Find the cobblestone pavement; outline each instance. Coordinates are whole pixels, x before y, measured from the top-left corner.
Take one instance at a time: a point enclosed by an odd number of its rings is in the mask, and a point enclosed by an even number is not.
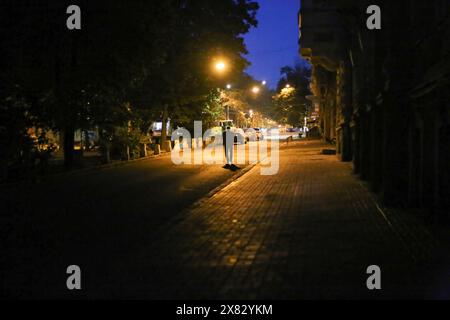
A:
[[[323,144],[317,141],[293,143],[281,152],[281,166],[279,174],[274,176],[261,176],[257,167],[213,196],[202,201],[181,217],[165,235],[150,248],[143,249],[135,268],[128,273],[130,279],[141,273],[141,291],[130,292],[131,296],[158,298],[227,299],[391,298],[450,298],[448,272],[439,256],[441,245],[412,213],[383,208],[360,180],[351,173],[351,164],[338,161],[336,156],[320,155]],[[366,283],[367,277],[366,270],[369,265],[379,265],[382,271],[382,290],[375,292],[367,290]]]

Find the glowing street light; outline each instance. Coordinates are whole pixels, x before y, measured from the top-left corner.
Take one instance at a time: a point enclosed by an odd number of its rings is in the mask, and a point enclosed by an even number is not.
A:
[[[221,56],[217,56],[212,58],[210,67],[212,72],[219,76],[222,76],[229,72],[229,69],[231,69],[231,66],[228,59],[225,57]]]
[[[218,62],[217,62],[215,66],[216,70],[220,72],[223,72],[226,68],[226,64],[222,61]]]
[[[265,81],[266,80],[262,81],[262,85],[264,86],[268,83]]]
[[[291,87],[290,84],[286,84],[286,88],[289,89]]]
[[[254,94],[258,94],[260,92],[260,88],[256,86],[255,85],[252,89],[252,91]]]
[[[232,86],[231,84],[227,84],[226,88],[229,90],[233,87]]]

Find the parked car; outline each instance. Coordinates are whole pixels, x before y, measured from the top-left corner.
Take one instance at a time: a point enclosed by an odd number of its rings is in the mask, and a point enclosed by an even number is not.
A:
[[[247,138],[246,140],[246,135],[244,130],[240,128],[232,128],[232,130],[235,134],[234,141],[235,144],[244,144],[248,142]]]
[[[257,141],[257,135],[254,129],[250,128],[246,128],[245,130],[244,128],[244,133],[245,139],[248,143],[249,142]]]
[[[247,142],[250,141],[259,141],[264,139],[264,136],[260,128],[248,128],[244,130],[245,137]]]

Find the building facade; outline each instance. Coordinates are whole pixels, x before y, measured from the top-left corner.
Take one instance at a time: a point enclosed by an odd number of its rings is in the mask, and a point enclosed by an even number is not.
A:
[[[367,8],[374,3],[364,0],[302,0],[299,18],[301,56],[310,61],[313,67],[313,79],[311,85],[313,96],[309,97],[319,111],[323,138],[329,141],[336,141],[338,153],[343,161],[353,161],[354,171],[369,182],[374,191],[379,193],[388,204],[419,207],[431,217],[446,218],[450,209],[450,175],[450,102],[450,1],[438,0],[430,2],[406,0],[389,1],[385,0],[376,1],[381,10],[381,30],[369,30],[366,24],[368,17]]]

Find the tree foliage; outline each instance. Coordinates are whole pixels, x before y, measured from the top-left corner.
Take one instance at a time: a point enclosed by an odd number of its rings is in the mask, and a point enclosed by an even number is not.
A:
[[[257,2],[246,0],[234,0],[212,1],[207,0],[113,1],[108,2],[81,0],[77,3],[82,13],[82,30],[67,30],[66,25],[66,8],[72,3],[64,0],[58,1],[37,0],[32,2],[17,0],[4,3],[0,12],[0,50],[5,66],[0,75],[1,87],[0,106],[5,114],[0,128],[6,135],[1,154],[3,168],[26,145],[19,136],[30,126],[48,127],[58,131],[63,134],[66,162],[70,163],[73,158],[73,134],[75,129],[99,127],[107,141],[111,140],[118,128],[128,126],[131,120],[132,126],[143,127],[152,120],[162,119],[164,110],[168,111],[167,115],[180,123],[185,123],[205,117],[209,119],[218,115],[216,88],[222,87],[224,82],[238,78],[248,63],[242,56],[247,52],[242,35],[258,24],[255,17],[258,6]],[[225,56],[230,67],[225,77],[218,77],[211,69],[212,58]],[[131,113],[126,105],[131,105]]]
[[[282,77],[278,83],[278,93],[273,98],[274,109],[272,114],[274,119],[284,124],[288,124],[294,126],[302,126],[304,122],[304,118],[308,116],[311,105],[310,101],[306,99],[306,96],[311,95],[309,87],[311,75],[311,69],[303,63],[297,62],[294,67],[288,66],[282,68],[281,71]]]

